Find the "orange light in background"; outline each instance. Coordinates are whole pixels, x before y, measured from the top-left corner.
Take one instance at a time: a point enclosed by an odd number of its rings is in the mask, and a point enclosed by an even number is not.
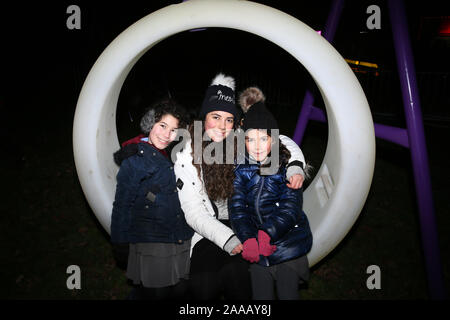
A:
[[[378,65],[375,63],[366,62],[362,61],[347,59],[345,59],[345,61],[351,64],[365,66],[365,67],[374,68],[378,68]]]
[[[356,67],[351,66],[351,69],[356,73],[368,74],[369,73],[376,76],[379,76],[378,68],[378,64],[356,60],[349,59],[345,59],[346,62],[352,65],[356,65]],[[369,67],[367,68],[376,69],[374,70],[367,69],[363,68],[360,68],[360,66]]]

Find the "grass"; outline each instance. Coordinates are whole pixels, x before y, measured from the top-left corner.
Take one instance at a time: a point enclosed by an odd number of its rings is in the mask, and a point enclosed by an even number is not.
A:
[[[124,271],[117,267],[113,258],[108,236],[97,221],[85,199],[77,178],[72,152],[70,128],[63,130],[49,131],[34,138],[33,142],[23,144],[20,159],[11,158],[9,166],[3,166],[1,174],[3,181],[10,181],[12,186],[3,202],[0,229],[4,239],[1,243],[2,257],[0,264],[1,299],[93,299],[106,300],[125,299],[130,289],[125,278]],[[428,294],[421,244],[409,154],[407,150],[382,141],[377,141],[377,154],[375,174],[369,196],[358,220],[349,233],[336,249],[312,269],[312,276],[309,285],[301,290],[301,298],[306,300],[351,299],[428,299]],[[444,274],[446,286],[450,289],[449,264],[449,190],[447,183],[450,174],[441,151],[441,142],[447,140],[448,128],[435,128],[429,127],[426,134],[433,137],[442,136],[429,143],[431,168]],[[326,138],[320,126],[311,125],[303,144],[303,151],[311,160],[314,166],[318,168],[324,151]],[[365,284],[369,275],[365,272],[369,265],[378,265],[381,270],[381,290],[369,290]],[[69,276],[66,272],[69,265],[78,265],[81,269],[81,290],[67,290],[66,281]]]

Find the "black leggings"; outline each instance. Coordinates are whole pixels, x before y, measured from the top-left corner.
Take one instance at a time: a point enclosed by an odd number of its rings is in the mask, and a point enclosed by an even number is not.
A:
[[[282,263],[275,266],[269,267],[265,267],[254,263],[250,268],[251,280],[252,280],[253,298],[255,300],[274,300],[275,296],[274,289],[276,288],[277,295],[279,300],[299,300],[299,284],[300,278],[296,271],[285,264]]]
[[[217,300],[223,298],[229,300],[247,300],[251,299],[251,285],[249,271],[248,272],[249,264],[239,255],[231,256],[213,243],[206,239],[202,239],[194,247],[191,259],[191,265],[189,287],[190,298],[197,300]]]

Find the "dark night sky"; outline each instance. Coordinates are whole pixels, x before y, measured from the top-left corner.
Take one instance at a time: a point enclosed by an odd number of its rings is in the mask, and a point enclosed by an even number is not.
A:
[[[16,3],[1,12],[1,26],[4,42],[2,53],[7,79],[1,89],[7,111],[22,114],[26,108],[28,125],[36,125],[36,118],[42,123],[47,120],[64,119],[64,126],[71,126],[77,98],[83,82],[95,60],[113,39],[134,22],[160,8],[180,1],[153,1],[106,3],[95,1],[77,1]],[[140,109],[169,91],[191,109],[196,107],[208,83],[217,71],[228,72],[236,77],[238,91],[260,79],[269,80],[271,86],[293,91],[303,90],[309,76],[300,64],[284,51],[266,40],[241,31],[222,29],[210,29],[200,32],[184,32],[166,39],[147,52],[133,68],[123,86],[119,100],[118,118],[123,104],[129,110]],[[396,70],[386,1],[346,1],[334,43],[339,52],[346,58],[378,63],[381,70]],[[433,31],[423,27],[423,17],[450,16],[449,12],[441,1],[406,1],[407,11],[417,71],[448,71],[448,67],[443,64],[449,53],[448,40],[439,46],[432,42]],[[323,29],[332,1],[267,1],[257,1],[272,6],[296,17],[317,30]],[[381,30],[366,30],[366,7],[371,4],[380,5],[382,21]],[[70,30],[65,26],[68,15],[65,9],[73,3],[81,7],[81,30]],[[219,37],[227,41],[214,41]],[[5,126],[11,126],[10,122],[6,121]],[[229,47],[223,43],[233,43]]]

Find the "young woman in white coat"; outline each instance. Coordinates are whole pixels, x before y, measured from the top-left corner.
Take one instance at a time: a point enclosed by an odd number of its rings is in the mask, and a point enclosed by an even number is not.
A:
[[[175,169],[179,199],[187,222],[195,231],[191,244],[191,257],[190,282],[191,298],[198,300],[235,299],[251,299],[251,288],[248,270],[248,262],[241,258],[242,245],[230,226],[228,215],[228,201],[233,193],[234,163],[226,160],[226,138],[235,139],[229,133],[236,128],[240,113],[235,104],[234,78],[219,73],[213,80],[206,92],[199,116],[200,122],[189,127],[190,139],[186,139],[183,149],[176,154]],[[287,147],[291,154],[287,176],[288,186],[292,188],[300,188],[303,181],[303,169],[304,157],[298,146],[288,137],[280,135],[280,140]],[[204,156],[209,154],[215,158],[223,160],[210,163]],[[195,135],[194,129],[198,129],[201,123],[201,135]],[[224,151],[220,157],[220,150]]]

